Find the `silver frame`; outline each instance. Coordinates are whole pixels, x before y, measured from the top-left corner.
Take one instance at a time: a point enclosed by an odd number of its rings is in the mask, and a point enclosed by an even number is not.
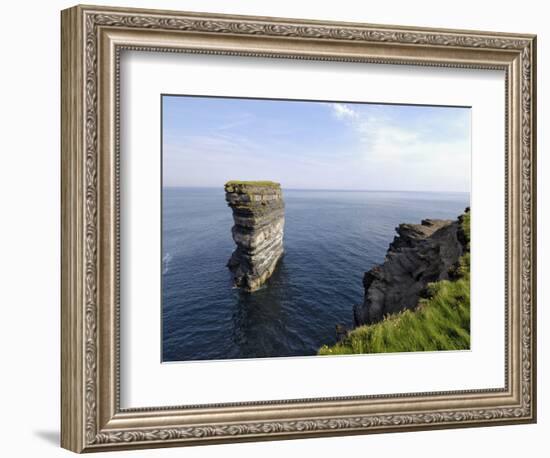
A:
[[[390,26],[86,6],[78,6],[62,11],[62,349],[62,446],[75,452],[291,438],[534,422],[536,418],[536,182],[535,143],[536,135],[536,37],[532,35]],[[119,54],[126,49],[148,52],[176,52],[278,58],[505,70],[506,77],[506,139],[506,219],[505,224],[506,240],[506,341],[505,388],[499,389],[308,399],[134,409],[121,409],[119,399],[119,201]]]

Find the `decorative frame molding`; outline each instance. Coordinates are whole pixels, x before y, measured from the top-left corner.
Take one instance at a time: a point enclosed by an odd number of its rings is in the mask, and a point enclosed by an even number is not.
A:
[[[238,16],[100,7],[78,6],[62,11],[62,406],[61,445],[75,452],[239,441],[284,439],[304,437],[534,422],[536,418],[536,200],[536,80],[536,36],[526,35]],[[293,400],[197,406],[176,406],[153,409],[121,409],[119,403],[118,305],[119,247],[119,184],[119,58],[122,49],[263,57],[488,69],[500,69],[506,72],[506,315],[505,389]]]

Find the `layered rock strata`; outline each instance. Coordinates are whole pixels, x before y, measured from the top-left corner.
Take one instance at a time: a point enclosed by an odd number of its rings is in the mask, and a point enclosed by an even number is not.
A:
[[[373,268],[365,273],[363,281],[365,291],[364,302],[354,307],[354,321],[356,326],[374,323],[380,321],[387,315],[416,307],[419,299],[425,291],[428,283],[448,279],[466,248],[460,220],[443,220],[427,219],[418,224],[401,224],[396,230],[398,234],[390,245],[384,263]]]
[[[284,212],[284,204],[280,184],[268,181],[256,182],[231,181],[225,184],[226,200],[233,213],[234,225],[232,229],[232,236],[237,246],[227,264],[233,275],[235,285],[245,291],[252,292],[260,288],[273,273],[283,253],[283,236],[285,219]]]

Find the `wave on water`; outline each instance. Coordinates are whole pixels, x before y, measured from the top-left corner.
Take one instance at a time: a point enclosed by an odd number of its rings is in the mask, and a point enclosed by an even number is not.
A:
[[[170,262],[172,259],[172,255],[168,252],[164,254],[162,261],[162,273],[163,275],[167,274],[169,270],[169,266]]]

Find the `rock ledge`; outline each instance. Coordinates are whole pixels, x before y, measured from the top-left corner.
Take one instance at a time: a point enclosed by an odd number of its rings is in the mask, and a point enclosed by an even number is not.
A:
[[[447,220],[427,219],[418,224],[401,224],[396,230],[398,234],[390,245],[384,262],[365,273],[363,281],[365,290],[364,303],[354,306],[354,318],[355,326],[374,323],[380,321],[387,315],[416,307],[427,286],[431,282],[448,279],[452,270],[465,250],[465,239],[459,220]]]
[[[280,184],[268,181],[230,181],[225,184],[226,200],[233,213],[234,225],[232,229],[232,235],[237,247],[233,253],[227,265],[233,274],[235,285],[245,291],[252,292],[260,288],[273,273],[283,253],[284,211],[284,205]]]

